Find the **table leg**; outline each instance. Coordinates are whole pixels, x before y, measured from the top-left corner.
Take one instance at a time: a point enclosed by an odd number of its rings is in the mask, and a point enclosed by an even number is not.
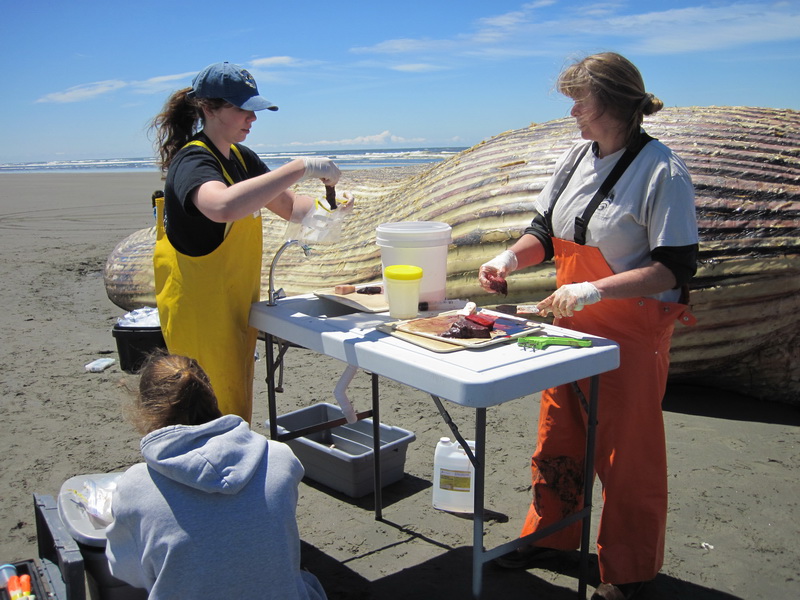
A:
[[[371,373],[372,385],[372,409],[373,429],[374,483],[374,504],[375,520],[379,521],[382,520],[382,496],[380,434],[379,390],[379,382],[378,375]]]
[[[432,393],[431,397],[435,404],[446,425],[447,425],[475,468],[478,468],[478,462],[469,445],[463,437],[458,429],[458,428],[443,405],[440,398]]]
[[[588,570],[588,564],[591,518],[592,494],[594,475],[595,440],[596,436],[598,391],[599,385],[599,376],[595,375],[590,378],[590,396],[588,404],[587,421],[588,425],[587,431],[584,478],[584,505],[585,515],[582,522],[580,555],[579,562],[579,583],[578,596],[581,600],[586,598]]]
[[[273,336],[270,334],[265,334],[265,341],[266,377],[268,401],[268,411],[270,427],[270,438],[274,440],[278,438],[275,377],[275,370],[273,344]]]
[[[486,414],[486,408],[477,408],[475,426],[475,450],[474,454],[461,434],[438,396],[430,394],[440,414],[467,455],[474,468],[473,493],[473,557],[472,564],[473,586],[473,598],[480,598],[482,587],[483,566],[485,562],[483,540],[484,514],[485,464]]]
[[[579,575],[578,598],[586,599],[588,572],[589,541],[591,524],[592,493],[594,473],[594,451],[596,434],[599,375],[590,377],[590,396],[587,406],[587,431],[584,476],[584,505],[580,511],[553,524],[543,530],[504,544],[486,552],[483,546],[483,532],[485,509],[485,458],[486,408],[476,408],[475,449],[474,455],[440,400],[436,395],[430,394],[445,422],[466,452],[475,469],[473,511],[473,579],[472,594],[474,599],[479,599],[482,592],[483,567],[486,562],[502,554],[547,536],[580,520],[582,526],[579,565]]]
[[[473,578],[473,598],[477,600],[481,597],[484,559],[483,531],[484,523],[484,496],[485,474],[485,444],[486,422],[486,408],[477,408],[476,413],[475,440],[475,449],[476,459],[474,479],[473,535],[473,560],[472,564]]]

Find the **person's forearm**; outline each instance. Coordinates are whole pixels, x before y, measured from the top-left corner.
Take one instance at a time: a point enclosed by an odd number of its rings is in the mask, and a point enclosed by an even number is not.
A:
[[[288,190],[278,196],[265,207],[278,216],[288,221],[297,222],[302,221],[303,217],[315,209],[315,198],[305,195],[297,194]]]
[[[529,234],[525,234],[514,243],[509,249],[516,255],[517,261],[517,271],[523,268],[541,263],[544,259],[545,251],[540,241],[534,236]]]
[[[218,181],[207,182],[199,187],[195,194],[194,200],[198,209],[211,220],[219,222],[231,222],[242,218],[259,210],[280,197],[284,203],[288,198],[284,193],[291,186],[299,181],[305,173],[305,167],[302,159],[296,159],[272,171],[237,183],[229,187]],[[276,211],[279,215],[283,207],[278,207]]]
[[[676,281],[672,272],[660,262],[653,262],[647,266],[620,273],[591,282],[598,290],[602,299],[619,299],[643,296],[649,296],[660,293],[675,287]]]
[[[480,266],[478,273],[478,281],[482,288],[492,293],[505,293],[505,278],[514,271],[539,263],[544,259],[545,251],[539,239],[532,235],[523,234],[523,236],[509,248],[501,253],[493,259]]]

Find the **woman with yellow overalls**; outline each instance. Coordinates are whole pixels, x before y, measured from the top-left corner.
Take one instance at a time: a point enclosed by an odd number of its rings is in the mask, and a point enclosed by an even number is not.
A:
[[[661,405],[666,386],[670,341],[675,321],[692,324],[682,289],[695,273],[698,238],[692,181],[683,162],[668,148],[641,130],[643,116],[658,112],[664,104],[646,91],[637,67],[615,52],[592,55],[564,69],[558,80],[558,90],[575,101],[571,111],[583,139],[557,161],[554,174],[535,201],[537,213],[530,227],[509,249],[480,267],[479,280],[484,289],[491,290],[491,280],[551,258],[555,260],[557,290],[537,305],[541,315],[554,314],[556,325],[614,340],[620,345],[621,367],[600,377],[595,465],[604,489],[597,544],[601,583],[591,599],[619,600],[633,597],[646,582],[654,578],[663,564],[667,508],[667,461]],[[574,387],[567,385],[543,391],[538,424],[538,444],[531,461],[533,498],[521,535],[537,532],[582,507],[582,480],[587,416]],[[506,568],[530,568],[554,551],[579,548],[579,522],[528,547],[497,558],[496,565]],[[588,383],[582,380],[583,395],[588,393]]]
[[[192,86],[175,92],[168,100],[162,112],[153,121],[161,167],[166,173],[163,205],[157,205],[157,238],[154,255],[156,297],[162,330],[169,352],[195,358],[208,375],[223,414],[236,414],[249,421],[252,414],[252,391],[256,332],[248,323],[250,305],[259,299],[261,283],[262,233],[260,210],[265,207],[288,221],[314,209],[314,199],[294,194],[288,187],[305,178],[320,178],[325,185],[335,186],[341,173],[329,158],[298,158],[270,172],[254,152],[243,145],[259,110],[277,111],[277,107],[259,95],[255,80],[247,70],[228,62],[211,64],[194,78]]]

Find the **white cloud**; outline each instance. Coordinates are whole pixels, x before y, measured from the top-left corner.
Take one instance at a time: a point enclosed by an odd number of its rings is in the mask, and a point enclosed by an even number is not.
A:
[[[442,40],[420,39],[401,38],[384,41],[370,47],[356,47],[351,49],[351,52],[356,53],[383,54],[402,54],[428,52],[445,52],[456,47],[456,42],[452,40]]]
[[[407,64],[402,64],[389,67],[393,70],[405,72],[426,72],[439,71],[444,69],[444,67],[426,63],[411,63]]]
[[[616,2],[608,2],[606,3],[599,2],[573,7],[584,17],[590,17],[594,19],[607,17],[615,15],[618,11],[624,7],[624,3]]]
[[[523,5],[523,8],[528,9],[532,9],[548,7],[557,4],[557,0],[537,0],[539,1],[530,2]]]
[[[249,65],[255,67],[263,67],[286,66],[292,66],[298,63],[298,59],[288,56],[277,56],[273,57],[268,57],[256,59],[249,62]]]
[[[65,103],[78,102],[94,98],[98,96],[112,92],[127,86],[126,82],[118,80],[106,80],[92,83],[77,85],[60,92],[54,92],[41,97],[35,101],[38,103]]]
[[[406,138],[399,136],[393,135],[388,129],[378,134],[363,136],[358,136],[353,138],[337,140],[320,140],[312,142],[294,142],[289,145],[294,146],[320,146],[325,147],[348,146],[372,146],[385,147],[390,144],[405,143],[418,143],[426,141],[425,138]]]
[[[800,39],[800,13],[797,2],[700,2],[694,7],[624,14],[634,4],[610,1],[570,6],[544,13],[541,9],[557,4],[554,0],[525,3],[516,10],[475,20],[473,31],[459,33],[444,39],[410,38],[390,39],[368,47],[351,48],[351,52],[362,54],[386,54],[425,58],[428,64],[434,59],[450,61],[465,57],[494,59],[506,57],[552,54],[563,56],[565,49],[591,47],[602,42],[605,46],[612,37],[618,39],[616,46],[623,52],[632,50],[652,54],[673,54],[701,50],[722,50],[762,42]]]
[[[174,90],[180,88],[189,86],[197,72],[187,72],[185,73],[153,77],[142,81],[135,81],[130,84],[137,93],[148,94]]]
[[[487,17],[479,19],[478,22],[491,29],[501,30],[506,29],[513,28],[519,25],[527,22],[528,18],[525,11],[513,11],[504,14],[491,17]]]
[[[259,69],[296,68],[304,68],[317,66],[324,63],[320,60],[314,60],[304,59],[288,56],[277,56],[271,57],[258,58],[248,62],[247,65],[253,69]]]
[[[305,76],[303,69],[317,69],[326,62],[320,60],[304,59],[288,56],[275,56],[254,59],[245,64],[259,84],[272,83],[288,84],[294,81],[291,77],[298,76]]]
[[[77,85],[62,91],[49,93],[36,100],[37,103],[71,103],[85,101],[126,88],[131,89],[134,93],[147,94],[161,93],[190,85],[191,80],[197,72],[188,72],[178,74],[159,76],[139,81],[107,80],[103,81]]]
[[[293,68],[313,66],[318,64],[322,61],[312,60],[308,60],[291,56],[269,56],[264,58],[257,58],[251,61],[247,64],[255,69],[268,69],[280,67],[291,67]]]
[[[479,48],[485,48],[492,45],[505,45],[516,37],[526,37],[519,34],[527,32],[534,23],[533,14],[537,9],[555,3],[551,0],[540,2],[534,2],[522,5],[519,10],[481,18],[476,21],[476,28],[473,32],[457,34],[448,39],[424,39],[402,38],[389,40],[367,47],[358,47],[350,50],[355,53],[388,54],[434,53],[474,53]]]
[[[54,92],[45,95],[36,100],[37,103],[69,103],[86,101],[125,88],[139,94],[155,94],[173,91],[180,88],[189,86],[197,71],[157,76],[137,81],[109,80],[77,85],[62,91]],[[257,59],[251,62],[253,68],[286,67],[297,67],[317,64],[317,61],[303,61],[286,56]]]
[[[520,4],[519,9],[477,19],[470,30],[444,38],[400,38],[386,40],[371,46],[350,48],[352,53],[361,55],[366,59],[349,65],[337,65],[338,70],[378,68],[408,73],[420,73],[453,68],[467,61],[499,61],[545,55],[562,57],[579,49],[606,47],[613,40],[614,49],[624,53],[663,55],[730,49],[760,43],[800,39],[800,9],[797,2],[765,2],[726,0],[698,0],[696,6],[656,11],[638,10],[633,2],[591,2],[584,4],[569,4],[552,0],[535,0]],[[137,94],[164,93],[189,84],[195,72],[152,77],[141,81],[108,80],[78,85],[41,96],[37,103],[73,103],[86,101],[124,89]],[[312,70],[316,77],[326,61],[286,56],[269,56],[253,59],[247,63],[260,83],[294,83],[293,76],[307,76],[303,69]]]
[[[609,33],[623,35],[632,31],[647,31],[647,35],[637,36],[636,49],[642,52],[658,54],[725,49],[756,43],[785,40],[800,39],[800,13],[797,8],[786,3],[770,5],[750,3],[710,6],[702,6],[610,18],[607,23]]]

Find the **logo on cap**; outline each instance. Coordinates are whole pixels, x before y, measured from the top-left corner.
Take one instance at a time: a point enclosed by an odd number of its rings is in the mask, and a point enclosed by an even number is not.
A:
[[[257,90],[256,82],[250,73],[245,69],[241,69],[240,74],[242,76],[244,83],[255,90]]]

